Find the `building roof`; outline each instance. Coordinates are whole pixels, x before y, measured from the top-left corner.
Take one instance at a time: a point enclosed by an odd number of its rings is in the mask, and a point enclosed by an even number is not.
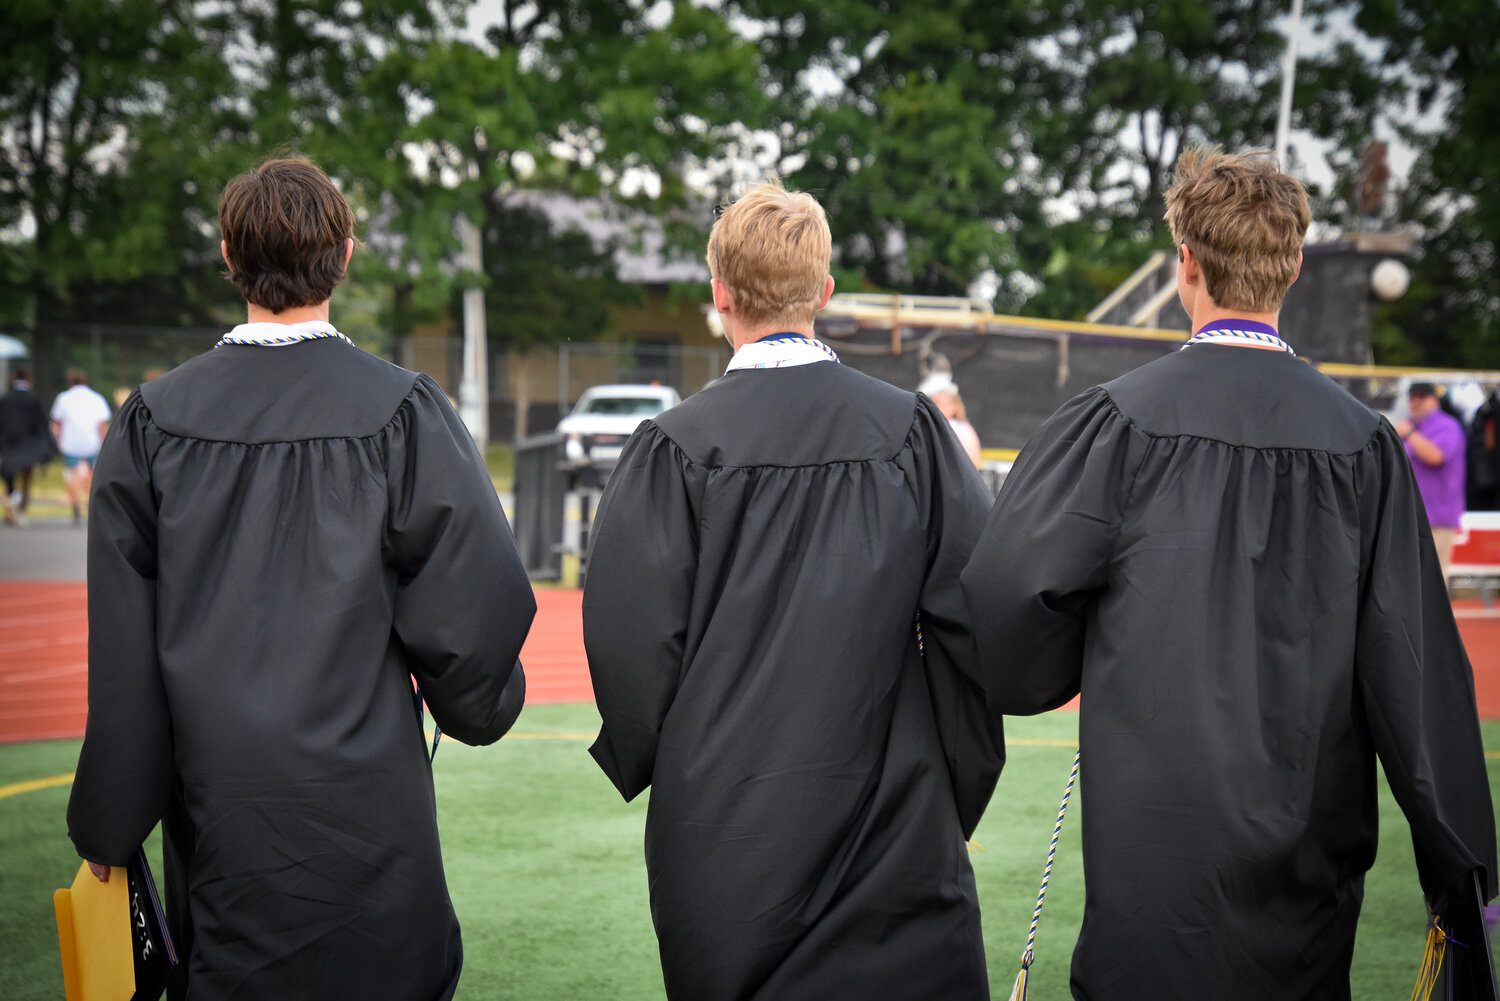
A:
[[[707,283],[710,276],[701,254],[669,246],[665,230],[660,219],[637,209],[598,197],[580,197],[557,192],[523,189],[502,195],[504,202],[534,207],[544,212],[555,228],[575,230],[589,235],[598,247],[615,246],[614,259],[620,281],[632,284]],[[706,227],[703,236],[706,244]]]

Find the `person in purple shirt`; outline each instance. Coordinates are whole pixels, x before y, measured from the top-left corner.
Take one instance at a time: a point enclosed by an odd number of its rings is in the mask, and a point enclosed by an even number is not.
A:
[[[1446,582],[1454,540],[1464,510],[1465,484],[1465,432],[1459,420],[1443,408],[1434,385],[1429,383],[1412,383],[1408,391],[1409,419],[1399,422],[1395,428],[1403,440],[1426,510]]]

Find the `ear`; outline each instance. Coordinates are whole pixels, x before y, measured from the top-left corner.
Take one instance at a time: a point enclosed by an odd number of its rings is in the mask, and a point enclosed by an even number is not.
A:
[[[347,272],[354,248],[354,239],[351,237],[347,237],[346,242],[343,264],[344,271]]]
[[[1303,254],[1301,250],[1299,250],[1298,261],[1290,284],[1294,284],[1299,276],[1303,263]]]
[[[220,249],[221,247],[221,255],[226,265],[232,272],[233,266],[228,254],[227,247],[227,241],[221,240]]]
[[[825,278],[824,287],[820,302],[816,308],[820,310],[827,306],[833,292],[835,285],[834,277],[830,275]]]
[[[1190,286],[1200,283],[1202,276],[1201,267],[1193,252],[1185,243],[1179,246],[1179,270],[1183,281]]]
[[[712,296],[716,310],[722,315],[730,314],[733,310],[733,299],[732,294],[727,287],[722,284],[718,278],[712,278],[711,283]]]

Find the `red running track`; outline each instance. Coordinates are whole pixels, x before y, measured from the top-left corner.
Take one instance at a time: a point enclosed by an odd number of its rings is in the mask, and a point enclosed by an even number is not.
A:
[[[85,584],[79,583],[0,581],[0,743],[82,737],[86,716],[87,621]],[[579,590],[537,589],[538,613],[521,655],[526,670],[528,704],[592,701],[583,646]],[[1454,609],[1474,668],[1480,718],[1500,720],[1500,612],[1483,609],[1475,602],[1458,602]]]
[[[87,640],[86,585],[79,583],[0,581],[0,743],[82,737],[86,719]],[[580,590],[537,589],[538,612],[521,655],[527,675],[527,703],[588,702],[593,698],[583,650]]]

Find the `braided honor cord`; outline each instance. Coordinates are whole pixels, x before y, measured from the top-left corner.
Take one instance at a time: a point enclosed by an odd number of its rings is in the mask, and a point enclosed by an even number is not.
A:
[[[1021,970],[1011,997],[1017,1001],[1024,1001],[1026,994],[1027,974],[1034,960],[1034,944],[1040,916],[1054,861],[1062,825],[1078,773],[1081,756],[1081,748],[1075,756],[1061,801],[1059,812],[1050,844],[1036,905],[1031,922],[1025,950],[1021,958]]]

